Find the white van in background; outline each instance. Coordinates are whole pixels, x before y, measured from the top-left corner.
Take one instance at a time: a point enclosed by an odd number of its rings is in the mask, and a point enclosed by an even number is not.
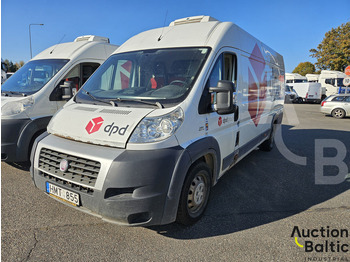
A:
[[[338,71],[322,70],[319,79],[319,83],[321,83],[322,87],[326,89],[326,95],[327,97],[331,95],[341,93],[342,91],[343,83],[343,79],[348,76],[345,73]]]
[[[306,77],[308,82],[314,82],[318,83],[319,81],[319,79],[320,75],[318,74],[307,74],[305,75]]]
[[[77,37],[73,42],[59,44],[51,47],[43,51],[28,62],[22,67],[1,86],[1,160],[9,162],[20,162],[29,160],[29,154],[35,138],[45,131],[48,123],[53,115],[59,109],[72,97],[98,67],[116,50],[118,46],[110,44],[108,38],[90,35]]]
[[[7,73],[8,69],[6,64],[3,60],[2,58],[1,61],[1,84],[3,84],[7,79]]]
[[[142,225],[165,224],[177,221],[186,225],[195,223],[204,213],[211,189],[223,174],[254,149],[271,150],[276,127],[282,120],[284,96],[284,62],[282,56],[231,22],[221,22],[209,16],[197,16],[172,21],[169,26],[140,33],[126,41],[93,75],[79,92],[53,118],[48,127],[48,132],[41,135],[33,145],[31,174],[35,185],[63,203],[68,202],[80,210],[123,225]]]
[[[298,96],[302,98],[304,102],[319,103],[322,101],[322,88],[320,83],[313,83],[305,82],[303,83],[288,83],[287,85],[291,87],[294,91],[295,90],[298,95]]]
[[[285,73],[285,80],[286,84],[297,83],[305,83],[307,82],[307,78],[306,77],[301,75],[297,73]]]

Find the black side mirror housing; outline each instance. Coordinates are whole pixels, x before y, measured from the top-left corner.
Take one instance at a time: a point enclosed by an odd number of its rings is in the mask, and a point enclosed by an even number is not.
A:
[[[67,100],[67,101],[73,97],[73,88],[75,88],[75,86],[73,82],[74,81],[65,81],[63,85],[60,85],[60,88],[62,92],[62,100]]]
[[[225,80],[219,80],[217,86],[218,87],[210,87],[209,90],[210,93],[216,93],[216,103],[214,107],[214,109],[217,113],[221,115],[226,114],[231,114],[236,112],[237,108],[237,106],[233,104],[233,93],[235,88],[233,82]]]

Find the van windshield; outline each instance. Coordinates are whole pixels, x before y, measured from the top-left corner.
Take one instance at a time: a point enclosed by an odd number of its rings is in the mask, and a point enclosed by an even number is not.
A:
[[[186,97],[193,85],[209,53],[209,48],[200,48],[181,48],[161,49],[147,50],[116,54],[110,57],[104,64],[100,66],[76,96],[75,101],[80,102],[94,103],[104,101],[114,101],[118,104],[143,101],[156,102],[163,104],[171,104],[180,102]]]
[[[43,87],[69,60],[65,59],[45,59],[41,60],[34,60],[27,63],[22,67],[10,78],[0,87],[3,95],[4,93],[9,96],[28,95],[35,93]]]

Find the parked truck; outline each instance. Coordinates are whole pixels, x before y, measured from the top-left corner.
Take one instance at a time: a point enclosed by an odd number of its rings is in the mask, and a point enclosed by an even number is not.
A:
[[[96,69],[101,65],[118,46],[110,44],[108,38],[90,35],[78,37],[72,42],[59,44],[51,47],[43,51],[28,62],[22,67],[1,86],[1,160],[8,162],[20,162],[29,160],[30,151],[35,138],[45,131],[48,123],[53,115],[59,109],[63,106],[70,97],[69,93],[76,93],[79,89]],[[65,90],[68,94],[61,91]]]
[[[306,77],[308,82],[313,82],[318,83],[319,81],[319,79],[320,75],[318,74],[307,74],[305,75]]]
[[[343,79],[348,76],[344,73],[339,71],[323,70],[322,70],[319,78],[319,82],[326,91],[326,93],[325,93],[327,97],[331,95],[341,93],[344,88],[343,81]]]
[[[284,62],[282,56],[231,22],[221,22],[209,16],[197,16],[172,21],[169,26],[140,33],[126,41],[92,76],[79,91],[51,120],[47,131],[38,138],[33,146],[31,174],[35,185],[58,201],[106,220],[124,225],[141,226],[177,222],[188,225],[198,221],[206,209],[211,189],[226,172],[257,147],[267,151],[272,149],[276,127],[282,121],[284,96]]]
[[[301,75],[297,73],[285,73],[285,81],[287,84],[296,83],[306,83],[308,81],[306,77]]]

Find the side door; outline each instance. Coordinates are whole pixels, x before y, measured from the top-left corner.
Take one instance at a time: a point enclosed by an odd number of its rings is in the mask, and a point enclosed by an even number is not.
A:
[[[58,82],[58,83],[54,89],[50,96],[50,101],[56,101],[57,110],[61,108],[67,101],[63,100],[61,96],[61,92],[60,85],[63,85],[65,81],[71,81],[74,83],[73,94],[74,96],[76,93],[86,81],[100,65],[100,63],[85,62],[74,65]]]
[[[235,53],[227,52],[223,52],[218,56],[206,82],[206,84],[201,97],[198,110],[200,115],[206,118],[205,120],[206,124],[206,134],[215,138],[219,144],[221,159],[221,171],[223,171],[231,166],[234,160],[234,152],[237,145],[237,118],[234,113],[231,114],[219,115],[214,109],[216,99],[215,94],[209,93],[209,87],[216,87],[219,80],[225,80],[232,81],[236,87],[237,79],[237,57]],[[235,95],[235,89],[234,91],[234,97]],[[223,175],[223,172],[219,173]]]

